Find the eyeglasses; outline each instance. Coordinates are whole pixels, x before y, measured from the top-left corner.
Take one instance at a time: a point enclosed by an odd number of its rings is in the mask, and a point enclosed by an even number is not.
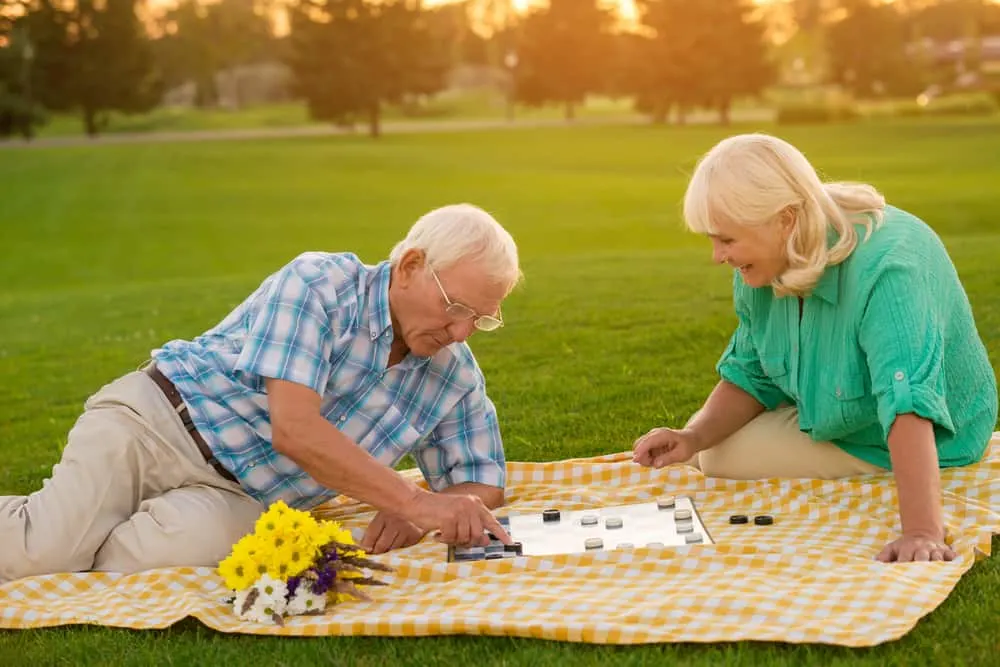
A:
[[[497,317],[487,315],[480,315],[473,309],[463,304],[451,301],[444,289],[439,279],[433,269],[429,269],[447,305],[446,312],[454,321],[458,322],[474,318],[474,326],[481,331],[493,331],[503,326],[502,314],[498,308]]]

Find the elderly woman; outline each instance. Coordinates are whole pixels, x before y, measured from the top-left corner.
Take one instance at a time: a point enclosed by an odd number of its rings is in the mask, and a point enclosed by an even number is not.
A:
[[[687,461],[708,476],[741,479],[780,478],[836,478],[892,471],[897,486],[902,534],[878,553],[879,561],[950,560],[956,556],[947,544],[941,509],[939,468],[968,465],[981,460],[996,424],[998,408],[997,382],[956,270],[938,236],[921,219],[890,205],[868,184],[823,183],[802,153],[783,140],[757,133],[726,138],[701,158],[683,201],[687,227],[711,239],[714,261],[734,268],[734,308],[739,322],[717,366],[720,381],[684,429],[656,428],[634,442],[634,460],[652,468]]]

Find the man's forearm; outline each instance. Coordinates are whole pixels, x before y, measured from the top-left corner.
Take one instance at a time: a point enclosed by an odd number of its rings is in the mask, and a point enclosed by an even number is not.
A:
[[[710,448],[721,442],[744,426],[764,411],[765,407],[751,395],[732,383],[722,380],[715,387],[702,408],[692,419],[685,428],[695,434],[701,450]]]
[[[319,415],[307,422],[292,422],[283,433],[274,433],[274,445],[277,450],[294,461],[315,480],[324,486],[381,510],[404,516],[408,515],[407,508],[423,490],[388,467],[383,465]]]
[[[898,494],[900,518],[904,535],[922,536],[935,540],[943,540],[945,536],[942,514],[939,465],[933,428],[930,422],[913,414],[903,414],[898,416],[889,433],[888,444]]]
[[[444,488],[441,493],[458,495],[465,494],[478,496],[489,509],[495,509],[503,505],[505,501],[505,496],[504,489],[494,486],[478,483],[470,482],[467,482]]]

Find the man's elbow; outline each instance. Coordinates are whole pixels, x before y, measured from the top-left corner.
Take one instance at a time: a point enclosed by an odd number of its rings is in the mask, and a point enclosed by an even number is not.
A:
[[[283,420],[272,425],[272,447],[278,453],[291,458],[295,460],[297,452],[302,448],[302,438],[303,428],[295,420]]]

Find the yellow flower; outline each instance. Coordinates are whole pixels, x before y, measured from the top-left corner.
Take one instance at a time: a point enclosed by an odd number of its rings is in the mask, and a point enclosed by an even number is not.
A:
[[[252,585],[258,576],[256,564],[247,554],[234,552],[219,564],[217,571],[223,579],[227,588],[237,591],[247,588]]]

